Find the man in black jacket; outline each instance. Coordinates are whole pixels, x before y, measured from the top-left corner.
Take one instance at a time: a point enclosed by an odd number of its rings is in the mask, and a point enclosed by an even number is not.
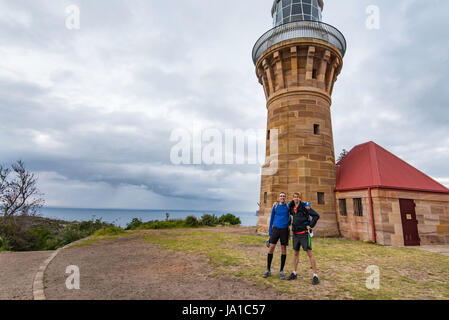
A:
[[[295,252],[293,267],[293,273],[286,280],[293,280],[297,279],[297,270],[299,259],[300,248],[302,247],[305,252],[307,252],[313,271],[313,285],[317,285],[319,281],[317,273],[316,261],[312,252],[311,237],[310,233],[315,226],[320,217],[318,213],[313,210],[308,203],[301,202],[301,194],[295,193],[293,197],[293,201],[289,203],[289,210],[292,217],[293,244],[293,248]]]

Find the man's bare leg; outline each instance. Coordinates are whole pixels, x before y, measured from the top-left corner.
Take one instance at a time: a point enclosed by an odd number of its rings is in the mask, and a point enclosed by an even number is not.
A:
[[[308,254],[312,269],[314,274],[313,275],[313,284],[315,285],[319,283],[318,277],[317,273],[316,260],[311,250],[308,250],[307,252]]]
[[[314,274],[317,274],[317,271],[316,260],[314,256],[312,251],[310,250],[308,250],[307,253],[308,254],[312,269]]]
[[[293,271],[295,275],[297,274],[297,270],[299,262],[299,257],[300,251],[294,251],[293,267]]]

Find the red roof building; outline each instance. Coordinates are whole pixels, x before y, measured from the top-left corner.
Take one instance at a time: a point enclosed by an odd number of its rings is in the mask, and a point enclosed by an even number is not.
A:
[[[359,240],[371,241],[386,245],[393,245],[397,246],[439,243],[449,244],[449,189],[373,142],[369,142],[355,147],[337,164],[336,180],[337,218],[341,234],[348,238]]]
[[[337,164],[336,191],[340,191],[357,190],[371,188],[377,188],[442,193],[449,194],[449,189],[439,183],[383,148],[373,142],[369,142],[355,147]]]

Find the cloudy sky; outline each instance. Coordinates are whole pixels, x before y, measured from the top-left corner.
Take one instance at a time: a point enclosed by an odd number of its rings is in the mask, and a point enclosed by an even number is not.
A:
[[[261,35],[272,27],[270,12],[272,0],[174,0],[0,0],[0,163],[7,164],[21,158],[28,167],[39,175],[39,185],[49,206],[107,208],[256,210],[260,187],[260,165],[173,165],[169,155],[175,143],[170,138],[174,130],[195,128],[224,130],[229,129],[266,130],[266,110],[264,93],[256,78],[251,57],[252,46]],[[332,112],[336,153],[364,142],[374,141],[444,184],[449,186],[449,94],[447,78],[449,73],[449,45],[447,41],[449,1],[443,0],[325,0],[324,21],[337,27],[347,37],[348,47],[343,70],[334,89]],[[380,9],[380,29],[367,29],[367,8],[372,4]],[[79,7],[80,29],[70,29],[74,11],[70,11],[71,5]]]

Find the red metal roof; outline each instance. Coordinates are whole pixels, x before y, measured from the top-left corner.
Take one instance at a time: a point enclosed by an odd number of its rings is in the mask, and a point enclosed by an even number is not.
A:
[[[449,189],[445,187],[428,176],[373,142],[369,142],[355,147],[337,164],[337,176],[336,191],[342,191],[357,190],[370,188],[383,188],[413,191],[444,193],[449,194]]]

